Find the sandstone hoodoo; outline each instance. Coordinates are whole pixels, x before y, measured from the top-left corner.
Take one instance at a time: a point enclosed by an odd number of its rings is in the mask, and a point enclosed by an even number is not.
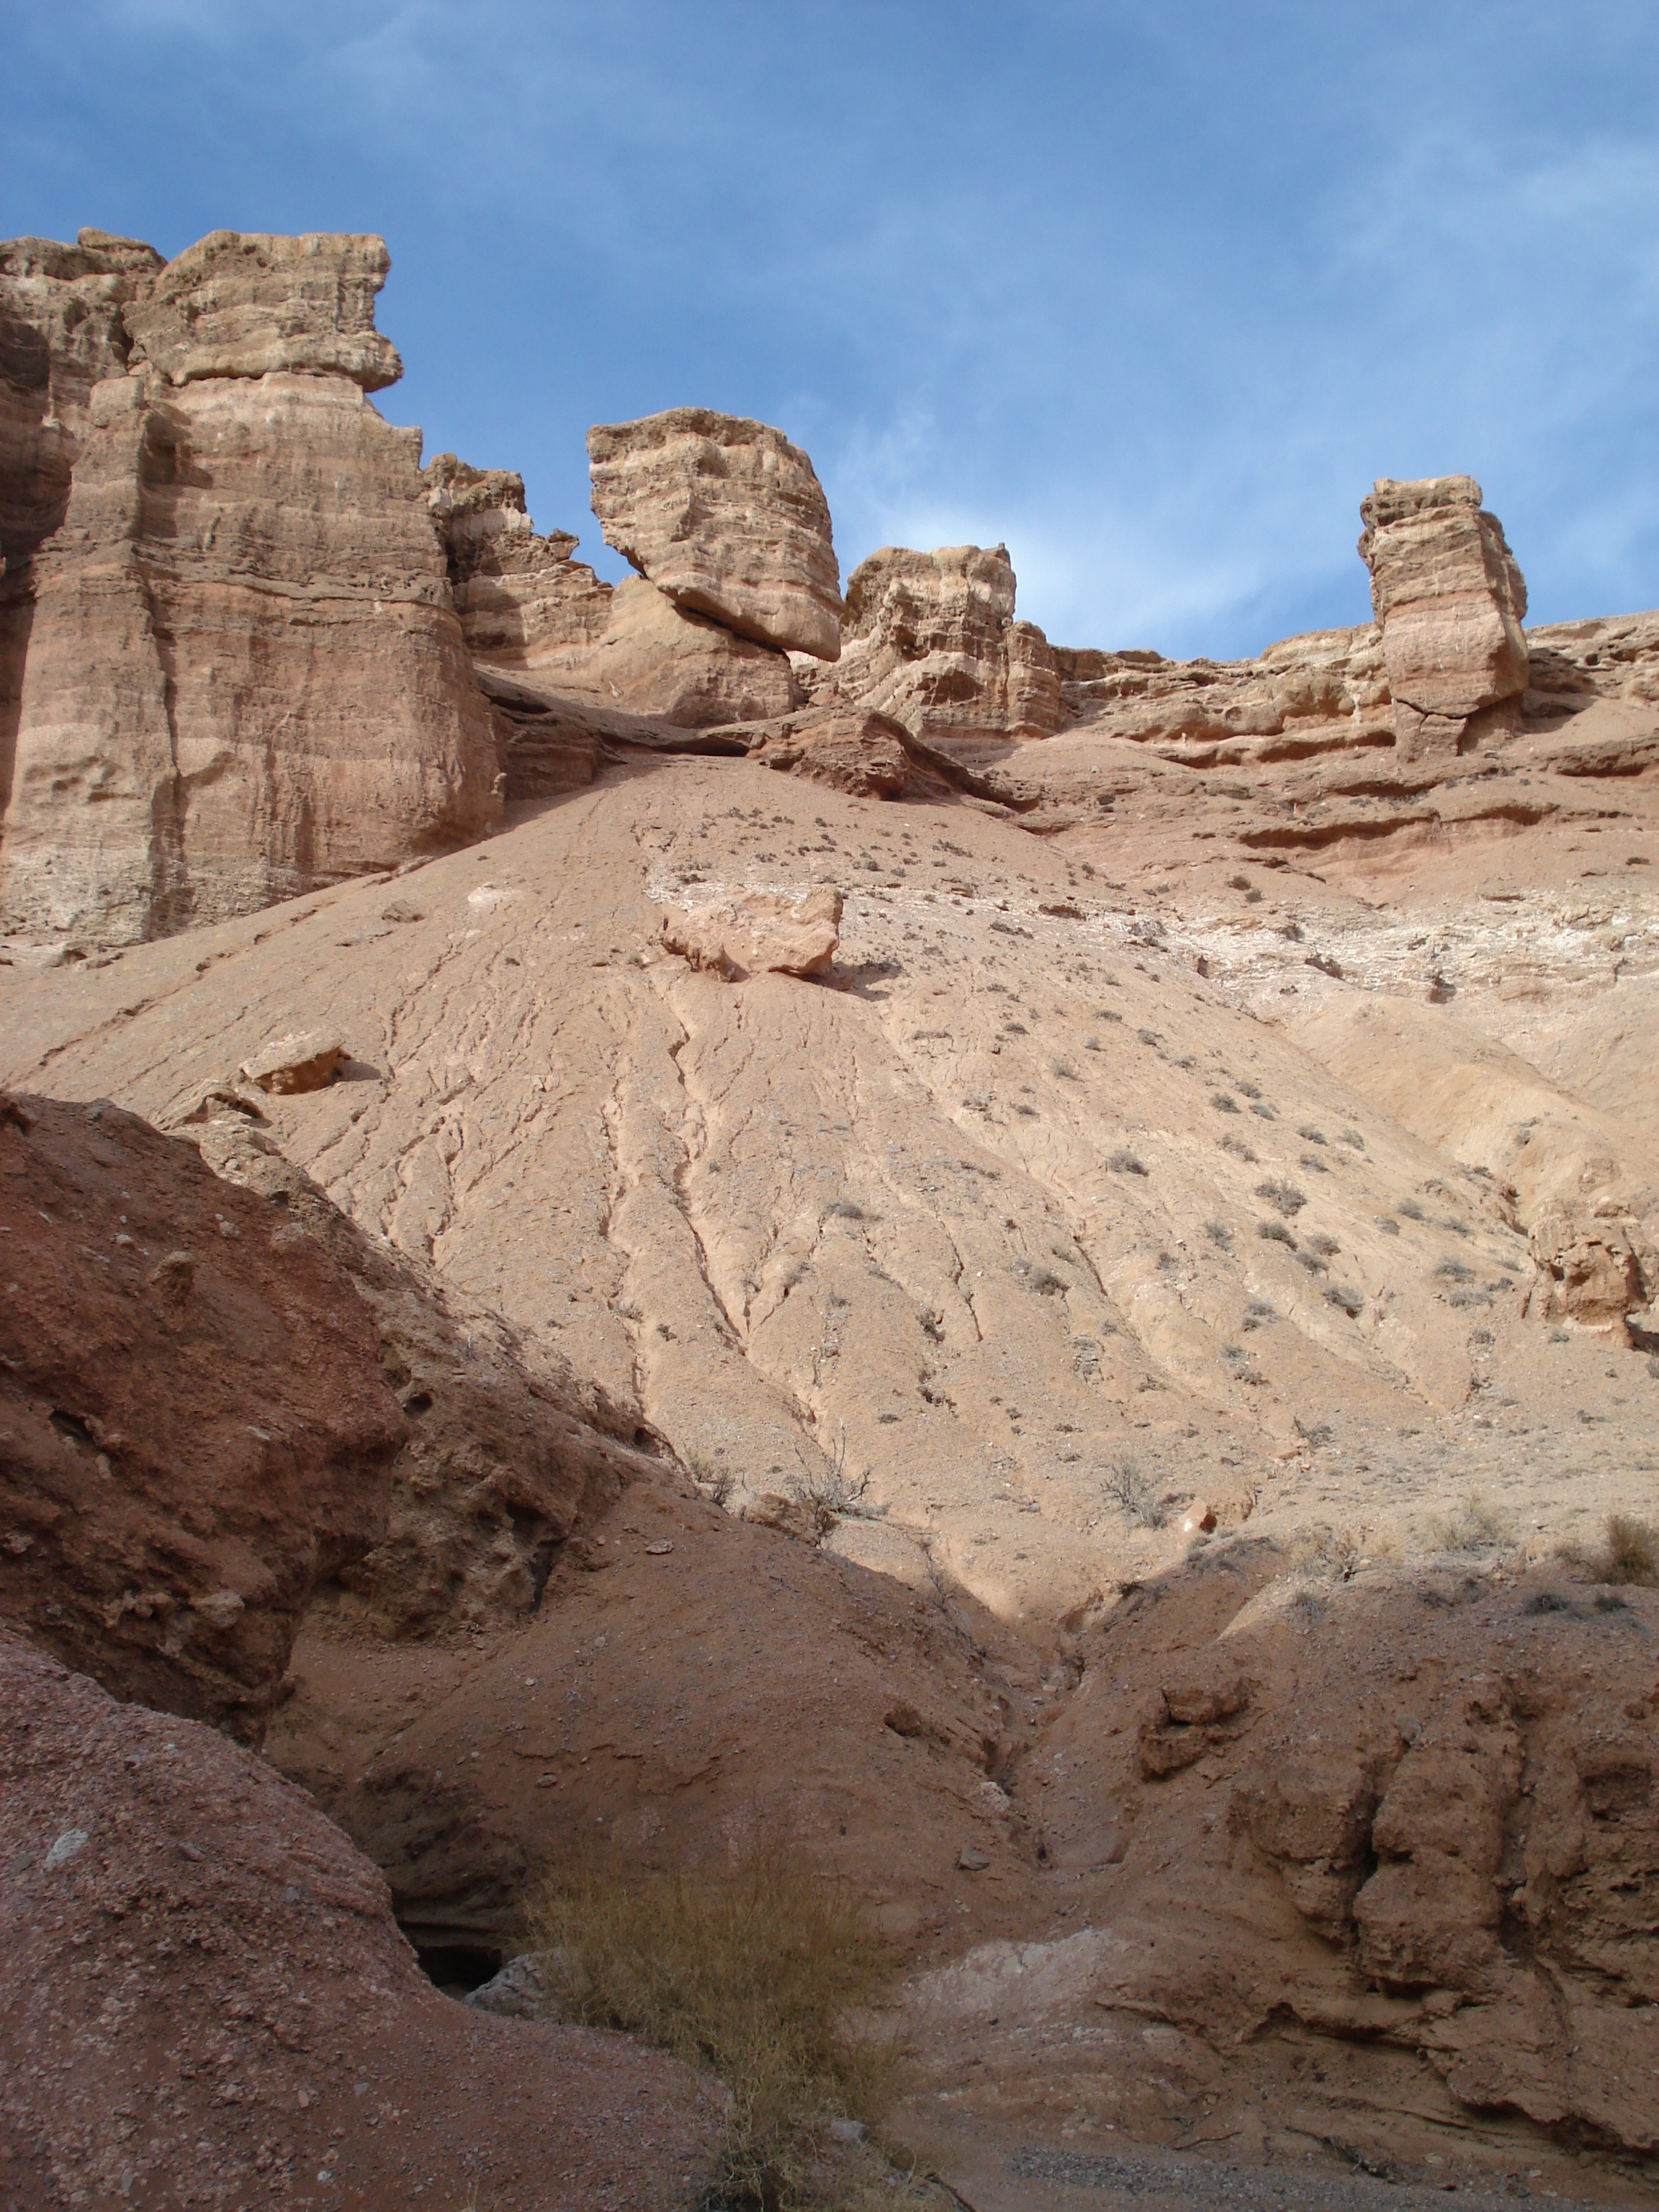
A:
[[[609,543],[678,606],[775,647],[833,661],[840,652],[842,605],[828,504],[808,457],[770,426],[700,408],[678,408],[630,423],[597,426],[587,433],[594,511]]]
[[[124,943],[255,908],[311,887],[479,836],[499,817],[498,771],[488,710],[468,662],[418,474],[418,435],[386,425],[366,397],[399,374],[396,352],[373,329],[373,298],[389,264],[380,240],[353,238],[265,239],[219,233],[159,270],[116,275],[108,309],[122,321],[88,392],[63,521],[33,553],[0,857],[0,908],[10,930]],[[49,358],[53,325],[23,278],[19,289]]]
[[[1381,478],[1360,506],[1364,529],[1358,549],[1370,571],[1372,604],[1382,636],[1399,743],[1407,757],[1464,749],[1470,718],[1526,691],[1529,656],[1521,625],[1528,607],[1524,582],[1497,518],[1483,509],[1481,487],[1468,477],[1455,476],[1413,483]]]

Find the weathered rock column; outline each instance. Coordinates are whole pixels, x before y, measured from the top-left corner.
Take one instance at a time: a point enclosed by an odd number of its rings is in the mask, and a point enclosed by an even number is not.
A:
[[[1470,719],[1526,690],[1529,656],[1521,626],[1527,605],[1524,581],[1497,518],[1483,509],[1481,487],[1468,476],[1415,482],[1380,479],[1360,507],[1364,528],[1358,549],[1370,572],[1373,610],[1382,634],[1397,742],[1403,758],[1467,750],[1474,738]]]

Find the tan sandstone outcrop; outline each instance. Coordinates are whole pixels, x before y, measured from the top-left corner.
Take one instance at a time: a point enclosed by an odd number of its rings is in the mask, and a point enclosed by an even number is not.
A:
[[[0,245],[0,818],[9,794],[25,661],[33,614],[33,555],[64,518],[73,465],[81,450],[91,391],[96,381],[125,370],[131,343],[123,310],[162,266],[161,257],[147,245],[83,228],[76,245],[27,237]]]
[[[1527,690],[1528,655],[1521,625],[1528,607],[1524,583],[1498,519],[1483,509],[1481,487],[1468,477],[1455,476],[1414,482],[1380,479],[1360,506],[1364,529],[1358,547],[1370,572],[1373,609],[1382,633],[1397,737],[1407,754],[1460,750],[1470,717]]]
[[[498,770],[488,709],[469,665],[418,472],[418,434],[389,428],[364,397],[394,371],[396,357],[368,325],[385,257],[360,240],[249,241],[244,256],[219,233],[163,271],[155,317],[128,303],[141,332],[133,368],[94,384],[66,517],[39,553],[1,860],[0,908],[13,931],[131,941],[252,909],[331,880],[477,836],[499,818]]]
[[[27,560],[62,520],[94,384],[126,368],[131,342],[124,310],[163,265],[161,255],[142,243],[83,229],[76,246],[27,237],[0,244],[0,556],[9,569]]]
[[[860,564],[848,582],[842,661],[832,675],[812,686],[815,699],[836,698],[896,719],[917,737],[956,754],[1050,734],[1069,719],[1061,698],[1056,656],[1040,629],[1014,618],[1016,579],[1005,545],[990,549],[966,546],[922,552],[884,547]]]
[[[828,505],[809,458],[776,430],[759,422],[698,408],[678,408],[634,422],[596,426],[588,432],[593,507],[607,542],[678,606],[766,644],[833,661],[840,652],[842,606]]]
[[[651,584],[633,577],[613,587],[571,556],[578,540],[565,532],[536,534],[526,513],[522,478],[514,471],[475,470],[447,453],[437,456],[423,472],[429,505],[444,533],[452,590],[468,649],[480,669],[509,676],[551,698],[585,700],[622,714],[650,716],[686,729],[761,720],[787,713],[799,702],[799,689],[786,653],[702,615],[684,611]],[[512,783],[515,732],[497,718],[498,737]]]
[[[341,374],[368,392],[382,388],[401,377],[402,363],[390,340],[374,329],[374,301],[392,264],[383,239],[369,235],[316,234],[289,237],[221,231],[210,234],[168,263],[127,315],[137,353],[175,386],[202,378],[257,378],[280,371]]]
[[[1394,744],[1389,694],[1379,631],[1371,625],[1300,635],[1276,643],[1249,661],[1173,660],[1150,651],[1055,648],[1066,720],[1097,735],[1149,744],[1166,758],[1194,768],[1287,762],[1329,750]]]
[[[1529,1249],[1545,1285],[1544,1310],[1552,1318],[1569,1317],[1591,1326],[1613,1327],[1659,1297],[1659,1254],[1638,1223],[1613,1200],[1586,1206],[1555,1200],[1546,1204],[1530,1226]]]

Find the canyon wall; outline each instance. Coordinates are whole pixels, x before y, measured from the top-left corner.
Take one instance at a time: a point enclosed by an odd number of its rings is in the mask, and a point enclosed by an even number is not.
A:
[[[7,276],[5,307],[32,336],[48,406],[66,386],[72,409],[5,447],[6,509],[27,518],[7,546],[13,733],[0,860],[0,915],[10,932],[127,942],[248,911],[327,882],[482,836],[500,816],[489,714],[467,659],[419,472],[419,434],[386,424],[366,397],[400,373],[396,352],[373,328],[373,298],[389,264],[378,239],[252,239],[220,232],[167,265],[120,244],[27,259],[70,274]],[[7,404],[26,426],[30,385],[12,380]]]

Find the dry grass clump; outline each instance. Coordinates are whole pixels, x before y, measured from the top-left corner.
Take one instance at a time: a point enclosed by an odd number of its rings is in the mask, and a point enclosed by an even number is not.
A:
[[[1287,1562],[1292,1571],[1325,1579],[1350,1581],[1367,1557],[1367,1543],[1370,1532],[1367,1525],[1334,1527],[1321,1522],[1299,1531],[1288,1547]]]
[[[817,1869],[772,1843],[756,1841],[729,1871],[708,1875],[568,1871],[549,1880],[532,1911],[532,1934],[560,2017],[633,2034],[720,2077],[731,2092],[715,2204],[782,2212],[825,2201],[815,2191],[829,2127],[837,2118],[875,2119],[888,2096],[896,2055],[890,2045],[849,2033],[848,2016],[879,2002],[894,1964],[854,1899]]]
[[[1145,1164],[1136,1154],[1126,1148],[1117,1148],[1109,1157],[1108,1164],[1111,1170],[1145,1176],[1149,1172]]]
[[[716,1503],[723,1506],[728,1502],[736,1486],[735,1478],[731,1470],[708,1451],[695,1447],[688,1449],[684,1455],[685,1464],[696,1485]]]
[[[1606,1522],[1604,1547],[1593,1560],[1597,1580],[1607,1583],[1659,1588],[1659,1528],[1626,1515],[1613,1514]]]
[[[1439,1551],[1474,1553],[1492,1549],[1509,1541],[1514,1532],[1509,1516],[1476,1495],[1449,1514],[1431,1516],[1426,1523],[1426,1532],[1431,1544]]]

